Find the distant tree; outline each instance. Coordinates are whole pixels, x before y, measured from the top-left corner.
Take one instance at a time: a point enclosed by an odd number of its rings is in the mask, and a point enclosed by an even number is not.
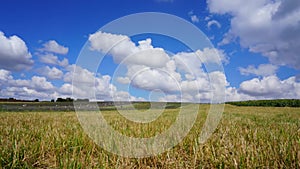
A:
[[[51,102],[55,102],[55,100],[53,99],[51,99]]]
[[[65,102],[65,99],[61,98],[57,98],[56,102]]]
[[[39,99],[35,99],[34,102],[39,102]]]
[[[7,100],[11,101],[15,101],[17,99],[13,98],[10,98]]]
[[[73,99],[68,97],[67,99],[66,97],[66,101],[69,102],[73,102],[75,100]]]
[[[80,102],[89,102],[89,99],[78,99],[75,101]]]
[[[65,99],[63,98],[57,98],[56,102],[72,102],[75,100],[69,97]]]

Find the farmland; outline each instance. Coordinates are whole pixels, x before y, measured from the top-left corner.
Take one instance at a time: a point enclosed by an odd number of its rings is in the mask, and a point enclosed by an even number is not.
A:
[[[226,105],[222,119],[212,136],[203,144],[199,143],[197,139],[204,123],[209,109],[209,105],[200,105],[200,109],[195,124],[183,141],[173,148],[159,155],[145,158],[127,158],[112,154],[103,149],[93,142],[85,133],[79,123],[75,112],[71,110],[47,111],[36,110],[24,111],[12,111],[1,110],[0,115],[0,168],[300,168],[300,108],[280,107],[249,107]],[[180,108],[171,104],[156,121],[146,124],[140,124],[130,123],[125,119],[119,115],[116,109],[108,108],[101,111],[105,118],[114,129],[125,135],[136,137],[143,135],[143,137],[149,137],[153,136],[157,133],[167,129],[174,121]],[[144,104],[137,104],[135,107],[142,111],[148,107]]]

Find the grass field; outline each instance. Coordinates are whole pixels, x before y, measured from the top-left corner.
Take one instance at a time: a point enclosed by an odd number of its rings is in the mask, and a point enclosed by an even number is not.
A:
[[[209,105],[201,105],[201,107],[196,123],[189,134],[182,142],[172,149],[160,155],[146,158],[125,158],[110,153],[97,146],[83,131],[77,119],[75,112],[0,112],[0,168],[300,168],[300,108],[288,108],[284,107],[280,108],[266,107],[239,107],[226,105],[222,120],[213,135],[203,144],[198,143],[198,136],[204,123]],[[125,135],[137,137],[137,136],[150,137],[164,130],[170,126],[177,116],[178,109],[167,109],[156,121],[146,124],[137,124],[130,122],[119,116],[116,111],[101,111],[108,122],[117,130]]]

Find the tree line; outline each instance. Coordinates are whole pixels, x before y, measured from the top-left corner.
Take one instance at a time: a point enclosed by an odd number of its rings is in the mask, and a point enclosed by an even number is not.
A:
[[[252,100],[244,101],[228,102],[225,103],[238,106],[254,106],[271,107],[300,107],[300,100],[298,99],[278,99],[274,100]]]

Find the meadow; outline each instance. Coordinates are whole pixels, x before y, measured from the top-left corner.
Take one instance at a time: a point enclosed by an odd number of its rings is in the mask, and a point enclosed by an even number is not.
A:
[[[5,111],[0,112],[0,168],[300,168],[300,108],[278,107],[239,107],[231,105],[226,105],[221,121],[213,134],[205,143],[201,144],[197,139],[205,120],[210,105],[201,105],[194,127],[181,143],[168,151],[156,156],[144,158],[127,158],[112,154],[103,149],[93,142],[85,133],[79,123],[75,111],[69,111],[46,112],[32,111],[9,112]],[[116,130],[123,134],[135,137],[139,136],[150,137],[168,128],[175,120],[179,108],[174,107],[170,107],[156,120],[147,124],[136,124],[125,119],[118,114],[116,110],[105,110],[101,111],[111,126]],[[138,108],[143,110],[143,105]]]

